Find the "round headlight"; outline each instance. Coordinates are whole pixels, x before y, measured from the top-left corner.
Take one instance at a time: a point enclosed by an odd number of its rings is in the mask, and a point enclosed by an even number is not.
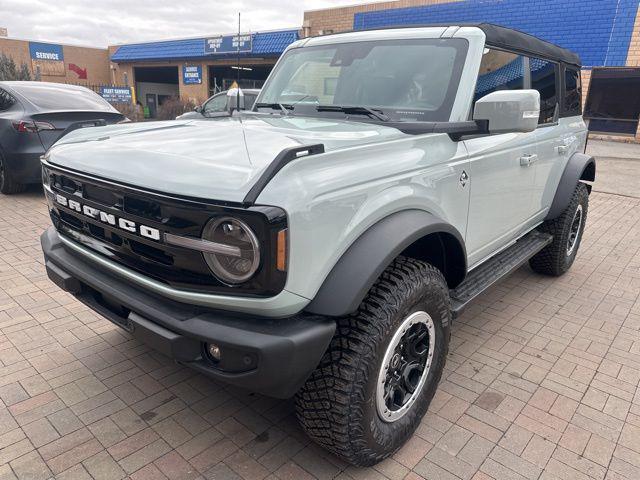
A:
[[[209,221],[203,230],[203,239],[230,247],[228,253],[203,253],[206,261],[213,273],[221,280],[230,284],[237,284],[245,282],[253,276],[259,267],[260,259],[259,243],[256,236],[247,224],[235,218],[226,217]]]

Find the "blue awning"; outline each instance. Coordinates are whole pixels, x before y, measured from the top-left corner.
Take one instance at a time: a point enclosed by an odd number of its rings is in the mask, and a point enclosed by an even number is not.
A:
[[[236,56],[236,52],[228,53],[205,54],[205,43],[208,38],[198,38],[194,39],[185,39],[121,45],[111,57],[112,62],[152,61],[190,59],[210,59],[232,57]],[[243,58],[252,57],[279,56],[288,46],[299,38],[298,30],[284,30],[269,32],[259,32],[252,34],[252,46],[251,51],[241,52]]]

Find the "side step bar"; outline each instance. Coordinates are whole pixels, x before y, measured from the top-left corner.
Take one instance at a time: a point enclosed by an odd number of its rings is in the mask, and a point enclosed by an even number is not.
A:
[[[521,238],[508,248],[497,254],[470,272],[464,281],[457,288],[450,291],[452,313],[454,318],[460,315],[466,306],[476,297],[503,278],[516,270],[546,246],[553,241],[553,236],[545,233],[539,232],[534,230]]]

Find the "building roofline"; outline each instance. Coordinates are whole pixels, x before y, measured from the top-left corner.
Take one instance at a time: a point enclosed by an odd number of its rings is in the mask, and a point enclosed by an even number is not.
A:
[[[204,39],[219,36],[230,36],[237,35],[237,31],[230,33],[215,33],[185,37],[172,37],[161,39],[151,40],[136,42],[127,42],[108,45],[111,47],[118,47],[132,45],[141,45],[153,43],[157,43],[175,41],[194,40]],[[301,27],[293,27],[291,28],[287,28],[267,30],[247,31],[242,31],[239,35],[252,34],[276,33],[281,32],[301,31]]]
[[[69,47],[84,48],[99,50],[103,50],[107,51],[109,47],[100,47],[92,46],[81,44],[77,44],[58,42],[53,41],[24,38],[12,37],[8,36],[6,37],[0,37],[0,41],[5,40],[9,40],[27,42],[43,43],[46,44],[57,45]]]

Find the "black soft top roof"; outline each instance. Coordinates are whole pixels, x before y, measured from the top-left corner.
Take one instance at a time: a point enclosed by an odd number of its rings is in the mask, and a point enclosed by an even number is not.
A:
[[[481,29],[485,34],[487,39],[486,43],[492,46],[516,51],[522,53],[579,66],[581,66],[581,61],[579,57],[576,53],[540,39],[529,34],[516,30],[488,23],[481,23],[467,26],[475,26]]]
[[[486,39],[486,43],[491,46],[514,51],[520,53],[574,65],[580,67],[581,63],[580,57],[576,53],[540,39],[532,35],[513,29],[489,23],[466,23],[452,22],[445,24],[419,24],[397,25],[391,24],[384,27],[373,27],[365,30],[393,29],[402,28],[441,27],[459,26],[476,27],[481,29],[485,33]]]

